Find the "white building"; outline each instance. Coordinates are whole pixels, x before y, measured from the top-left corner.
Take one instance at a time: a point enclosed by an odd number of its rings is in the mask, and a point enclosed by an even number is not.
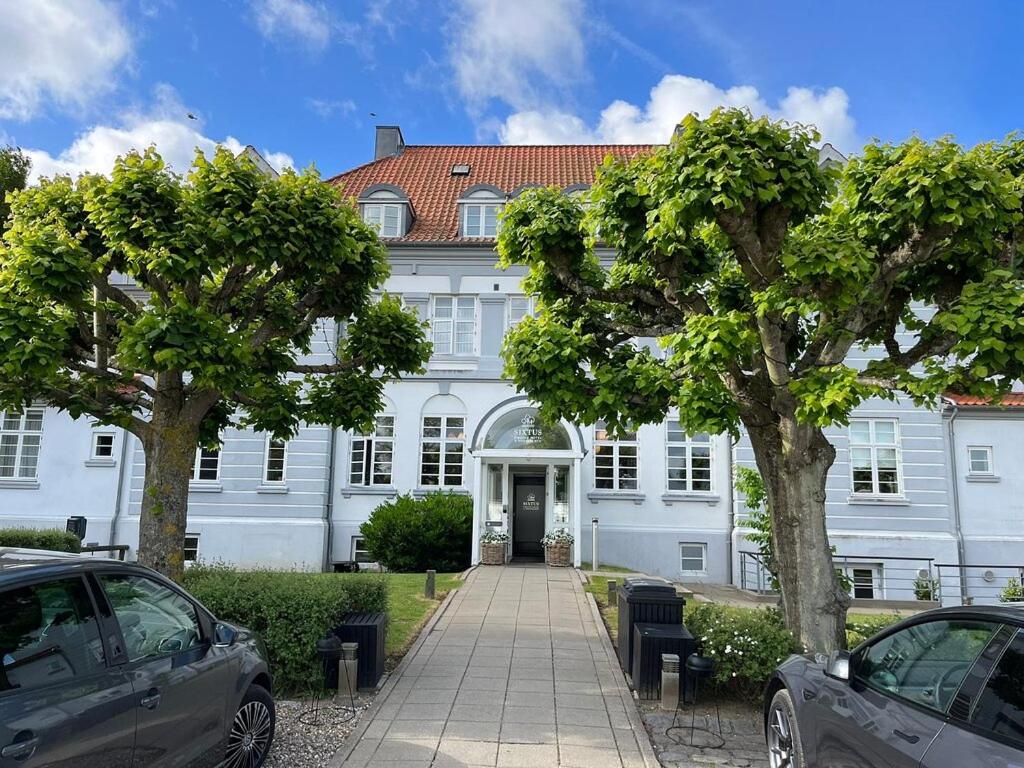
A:
[[[190,546],[201,558],[254,566],[322,568],[365,558],[358,527],[382,500],[407,492],[420,494],[441,488],[473,496],[476,531],[509,530],[512,556],[537,557],[539,536],[556,526],[570,528],[576,536],[575,561],[590,560],[592,519],[599,519],[600,560],[690,582],[705,581],[758,588],[763,580],[742,526],[746,512],[731,483],[735,463],[753,465],[749,442],[720,435],[684,435],[673,421],[640,427],[632,439],[609,441],[600,426],[542,425],[532,404],[502,378],[501,343],[506,330],[533,309],[521,286],[523,269],[497,270],[494,237],[501,205],[532,185],[555,185],[570,193],[587,188],[605,155],[628,158],[651,149],[647,146],[407,146],[398,127],[378,127],[374,160],[329,180],[359,202],[365,219],[378,225],[390,251],[392,274],[383,289],[400,297],[428,323],[435,351],[425,374],[387,385],[387,402],[373,434],[355,435],[310,424],[285,446],[250,431],[227,431],[220,453],[199,452],[190,501]],[[950,400],[942,410],[919,409],[906,402],[871,401],[857,410],[849,426],[827,431],[838,452],[828,483],[827,511],[830,534],[857,598],[911,599],[915,578],[939,579],[944,601],[961,592],[965,563],[988,561],[1014,570],[1022,562],[1020,494],[1012,496],[1022,456],[1024,422],[1014,410],[965,406]],[[67,515],[84,514],[89,520],[88,542],[137,544],[143,453],[134,438],[41,408],[5,419],[0,437],[0,524],[62,526]],[[977,482],[963,471],[984,445],[1000,482]],[[314,356],[328,357],[335,329],[325,328]]]

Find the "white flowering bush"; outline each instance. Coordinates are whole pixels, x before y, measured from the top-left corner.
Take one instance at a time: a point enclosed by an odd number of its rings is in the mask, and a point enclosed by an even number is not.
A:
[[[547,532],[540,542],[544,546],[571,545],[574,541],[573,535],[566,528],[560,528]]]
[[[759,698],[771,673],[778,664],[792,654],[801,652],[802,648],[793,635],[784,626],[781,613],[773,608],[757,609],[734,608],[711,603],[691,603],[686,609],[684,622],[696,640],[702,655],[714,660],[716,666],[714,683],[722,692],[752,699]]]
[[[488,530],[481,536],[480,541],[483,544],[506,544],[509,540],[508,532]]]

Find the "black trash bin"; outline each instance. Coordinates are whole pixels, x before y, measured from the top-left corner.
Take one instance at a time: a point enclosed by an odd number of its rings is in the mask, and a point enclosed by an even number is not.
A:
[[[334,629],[334,634],[341,642],[358,642],[358,668],[357,683],[360,690],[375,688],[384,672],[385,658],[385,637],[386,613],[349,613],[342,616],[339,625]]]
[[[658,699],[661,694],[661,666],[662,654],[676,654],[682,660],[697,652],[696,642],[691,633],[681,624],[653,624],[639,623],[634,626],[633,645],[632,682],[639,699]],[[680,694],[683,701],[691,701],[693,697],[691,678],[681,670]]]
[[[635,623],[664,624],[681,624],[685,599],[676,593],[675,587],[670,583],[662,579],[642,578],[627,578],[617,590],[618,600],[618,625],[619,659],[624,673],[632,674],[632,644]]]

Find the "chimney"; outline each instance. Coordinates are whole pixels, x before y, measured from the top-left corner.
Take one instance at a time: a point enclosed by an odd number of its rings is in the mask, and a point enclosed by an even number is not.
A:
[[[381,126],[376,126],[375,143],[375,154],[374,159],[378,160],[385,157],[398,156],[403,152],[405,145],[401,130],[399,126]]]

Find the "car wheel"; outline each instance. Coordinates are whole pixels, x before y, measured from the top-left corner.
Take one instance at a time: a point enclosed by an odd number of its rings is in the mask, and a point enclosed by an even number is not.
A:
[[[275,725],[275,709],[273,700],[269,692],[260,686],[253,684],[247,691],[234,718],[228,740],[227,751],[224,768],[258,768],[263,765],[273,740]]]
[[[770,704],[766,726],[766,738],[769,751],[769,761],[771,768],[804,768],[805,762],[794,705],[788,689],[782,688],[775,695]]]

